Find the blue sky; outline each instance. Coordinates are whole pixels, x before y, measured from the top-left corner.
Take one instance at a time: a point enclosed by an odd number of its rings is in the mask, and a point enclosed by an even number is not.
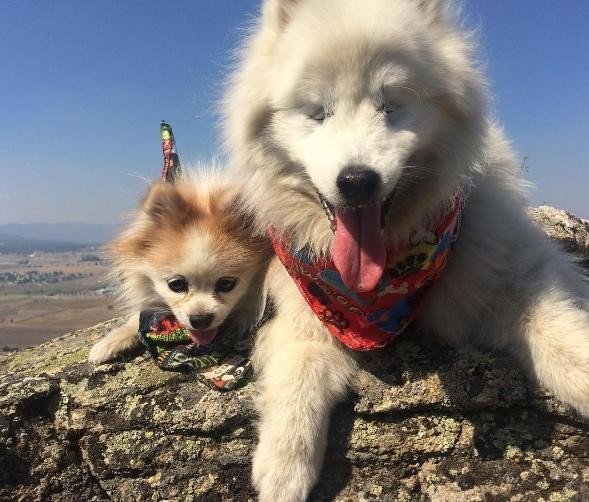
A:
[[[3,124],[0,140],[0,222],[118,222],[125,217],[145,188],[146,179],[157,177],[160,169],[159,122],[163,117],[173,125],[184,162],[210,158],[218,149],[215,104],[230,62],[230,49],[238,43],[241,30],[258,8],[258,0],[248,0],[100,1],[54,0],[47,2],[4,0],[2,6],[0,109]],[[468,24],[481,26],[482,58],[486,61],[495,98],[494,109],[521,155],[528,155],[529,177],[537,186],[531,202],[548,202],[589,218],[589,1],[557,2],[553,0],[464,0]]]

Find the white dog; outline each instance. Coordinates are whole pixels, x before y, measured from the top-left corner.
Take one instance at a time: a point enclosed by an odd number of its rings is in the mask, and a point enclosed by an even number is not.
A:
[[[399,262],[418,275],[435,264],[441,269],[419,286],[430,290],[413,325],[458,344],[475,341],[513,352],[534,378],[584,415],[589,416],[589,287],[571,259],[544,238],[526,216],[525,184],[518,175],[517,162],[501,131],[489,120],[484,77],[473,61],[473,37],[460,31],[440,0],[265,0],[261,17],[243,51],[240,63],[227,89],[224,105],[226,139],[235,169],[245,181],[245,196],[262,232],[272,231],[278,251],[290,272],[276,259],[270,270],[269,286],[278,306],[277,316],[261,330],[256,349],[259,375],[259,442],[254,456],[253,480],[263,502],[304,500],[316,482],[322,464],[330,411],[352,381],[355,369],[353,352],[344,345],[366,348],[384,345],[382,337],[364,339],[361,330],[350,334],[333,297],[359,311],[373,289],[391,295],[390,266],[398,261],[394,249],[411,250],[417,241],[426,251]],[[439,246],[443,239],[454,239],[459,232],[447,266]],[[409,309],[391,331],[391,339],[414,317],[415,309]],[[330,281],[310,286],[320,275],[330,274],[335,290],[346,291],[351,300],[329,290]],[[427,253],[428,238],[414,239],[441,227]],[[331,269],[322,271],[322,263],[332,260]]]

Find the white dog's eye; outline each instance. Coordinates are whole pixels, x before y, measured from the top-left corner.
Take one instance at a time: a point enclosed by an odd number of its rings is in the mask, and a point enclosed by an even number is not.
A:
[[[324,109],[321,110],[321,111],[310,117],[313,120],[318,122],[322,122],[324,121],[326,117],[326,113]]]
[[[310,119],[317,122],[321,123],[327,118],[327,113],[326,108],[320,105],[310,105],[310,106],[303,108],[303,113]]]
[[[383,113],[387,115],[389,115],[398,111],[401,107],[400,103],[396,103],[390,102],[392,103],[384,103],[380,104],[377,108],[377,111]]]
[[[377,109],[378,112],[383,114],[390,125],[398,125],[399,121],[402,120],[404,108],[402,104],[394,102],[389,102],[380,105]]]

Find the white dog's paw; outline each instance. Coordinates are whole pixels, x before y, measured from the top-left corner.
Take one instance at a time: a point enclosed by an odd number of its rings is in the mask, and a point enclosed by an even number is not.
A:
[[[285,454],[277,451],[275,442],[264,442],[259,444],[254,455],[252,475],[253,483],[258,492],[260,502],[304,502],[317,481],[319,470],[308,457],[300,452],[292,451]]]

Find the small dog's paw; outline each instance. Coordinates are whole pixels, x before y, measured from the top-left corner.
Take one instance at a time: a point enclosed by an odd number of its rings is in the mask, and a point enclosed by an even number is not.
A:
[[[95,365],[99,365],[115,358],[121,351],[118,343],[115,339],[114,341],[108,336],[107,336],[95,344],[91,349],[88,356],[88,361]]]
[[[266,446],[262,443],[257,447],[253,460],[252,479],[254,485],[258,492],[260,502],[304,502],[317,480],[318,470],[309,459],[299,452],[291,451],[284,455],[277,451],[275,443]]]
[[[97,365],[113,359],[119,355],[132,348],[140,345],[134,323],[128,322],[128,323],[114,329],[92,347],[89,353],[88,360],[91,363]]]

